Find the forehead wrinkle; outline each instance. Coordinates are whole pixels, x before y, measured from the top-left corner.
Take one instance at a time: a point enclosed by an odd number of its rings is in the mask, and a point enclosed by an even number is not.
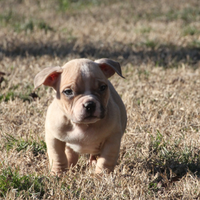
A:
[[[100,82],[101,83],[107,83],[107,79],[105,80],[104,76],[101,70],[98,66],[93,65],[90,63],[82,64],[81,68],[82,84],[85,88],[84,89],[85,92],[83,93],[91,93],[91,91],[97,88]]]
[[[63,72],[61,76],[61,81],[60,88],[63,89],[67,87],[74,87],[74,89],[82,93],[85,93],[85,91],[90,92],[97,87],[98,84],[96,83],[102,82],[106,82],[102,70],[98,67],[99,66],[91,61],[81,60],[79,62],[71,61],[65,65],[63,67]]]
[[[84,90],[85,92],[90,90],[90,74],[89,69],[85,64],[82,68],[81,73],[82,81],[84,86]]]
[[[90,76],[90,80],[92,78],[96,79],[100,79],[103,80],[104,78],[103,72],[101,70],[98,66],[98,65],[91,63],[87,62],[89,63],[83,63],[81,66],[81,74],[83,78],[89,78]]]

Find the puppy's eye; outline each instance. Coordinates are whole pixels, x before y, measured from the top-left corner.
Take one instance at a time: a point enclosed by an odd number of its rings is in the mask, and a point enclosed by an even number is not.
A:
[[[73,94],[73,90],[71,89],[66,89],[63,91],[63,95],[64,94],[67,96],[72,96]]]
[[[100,89],[101,92],[106,90],[107,89],[107,85],[102,85],[101,84]]]

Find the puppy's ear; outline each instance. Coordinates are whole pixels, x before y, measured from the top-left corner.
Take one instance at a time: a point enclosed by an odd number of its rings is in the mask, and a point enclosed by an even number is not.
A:
[[[58,80],[58,78],[63,71],[63,69],[61,67],[57,66],[55,67],[50,67],[46,68],[41,71],[35,76],[34,83],[34,90],[36,89],[43,84],[44,85],[49,86],[55,88],[57,80]]]
[[[123,78],[124,78],[121,71],[121,67],[119,63],[115,61],[105,58],[100,59],[93,61],[97,63],[98,63],[105,76],[108,78],[112,76],[112,74],[113,76],[115,72],[120,76]]]

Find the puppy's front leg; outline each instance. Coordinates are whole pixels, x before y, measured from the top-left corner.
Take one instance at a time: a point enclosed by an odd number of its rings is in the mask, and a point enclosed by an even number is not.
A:
[[[75,166],[78,160],[79,154],[72,150],[70,147],[66,146],[65,152],[67,157],[68,164],[68,168]]]
[[[65,152],[66,143],[59,140],[52,136],[51,133],[46,131],[45,140],[46,138],[47,149],[50,165],[51,172],[59,175],[68,168],[68,163],[67,158]]]
[[[115,166],[117,162],[120,146],[120,142],[121,138],[112,138],[112,137],[108,139],[104,145],[104,146],[101,153],[99,158],[98,158],[96,167],[95,172],[96,174],[100,174],[103,170],[107,170],[105,171],[108,172],[108,173],[113,171]]]

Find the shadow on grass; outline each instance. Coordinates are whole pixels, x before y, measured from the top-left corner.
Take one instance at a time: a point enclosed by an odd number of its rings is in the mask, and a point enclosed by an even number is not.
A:
[[[3,58],[3,56],[9,57],[13,57],[20,56],[25,57],[30,55],[35,56],[41,56],[45,55],[63,57],[71,56],[76,57],[81,57],[98,58],[105,57],[114,59],[119,61],[123,64],[130,63],[134,64],[138,64],[152,62],[157,66],[172,67],[176,67],[180,63],[187,63],[193,65],[195,68],[200,60],[200,46],[194,46],[184,47],[172,45],[159,45],[157,48],[153,47],[142,46],[137,49],[139,50],[133,50],[133,48],[136,49],[133,44],[129,46],[121,43],[116,42],[111,45],[102,45],[101,42],[93,44],[89,43],[81,46],[76,46],[76,38],[72,41],[64,44],[62,42],[58,43],[49,42],[47,43],[19,43],[18,45],[14,44],[7,48],[3,48],[0,43],[0,57]]]
[[[200,150],[193,150],[189,149],[187,153],[181,152],[169,152],[169,154],[165,156],[160,154],[160,152],[152,151],[151,151],[150,155],[149,160],[145,162],[145,166],[144,166],[149,172],[155,176],[157,173],[157,178],[150,183],[148,188],[154,191],[158,191],[163,188],[167,188],[168,187],[175,182],[179,181],[182,178],[189,174],[196,175],[194,176],[200,177]]]
[[[192,152],[186,156],[187,156],[184,161],[183,159],[185,158],[180,158],[180,154],[174,154],[174,157],[170,158],[166,156],[167,157],[160,157],[153,152],[150,152],[149,158],[145,159],[138,158],[138,160],[133,162],[127,163],[128,168],[130,173],[134,175],[135,166],[142,166],[139,170],[148,172],[149,174],[150,181],[148,187],[149,191],[156,192],[161,192],[166,189],[169,189],[170,186],[176,182],[187,176],[188,174],[192,176],[196,176],[200,179],[200,149],[195,155],[191,156]],[[152,181],[152,174],[154,178]],[[124,175],[127,176],[133,176],[131,175]],[[142,165],[138,165],[139,162]]]

